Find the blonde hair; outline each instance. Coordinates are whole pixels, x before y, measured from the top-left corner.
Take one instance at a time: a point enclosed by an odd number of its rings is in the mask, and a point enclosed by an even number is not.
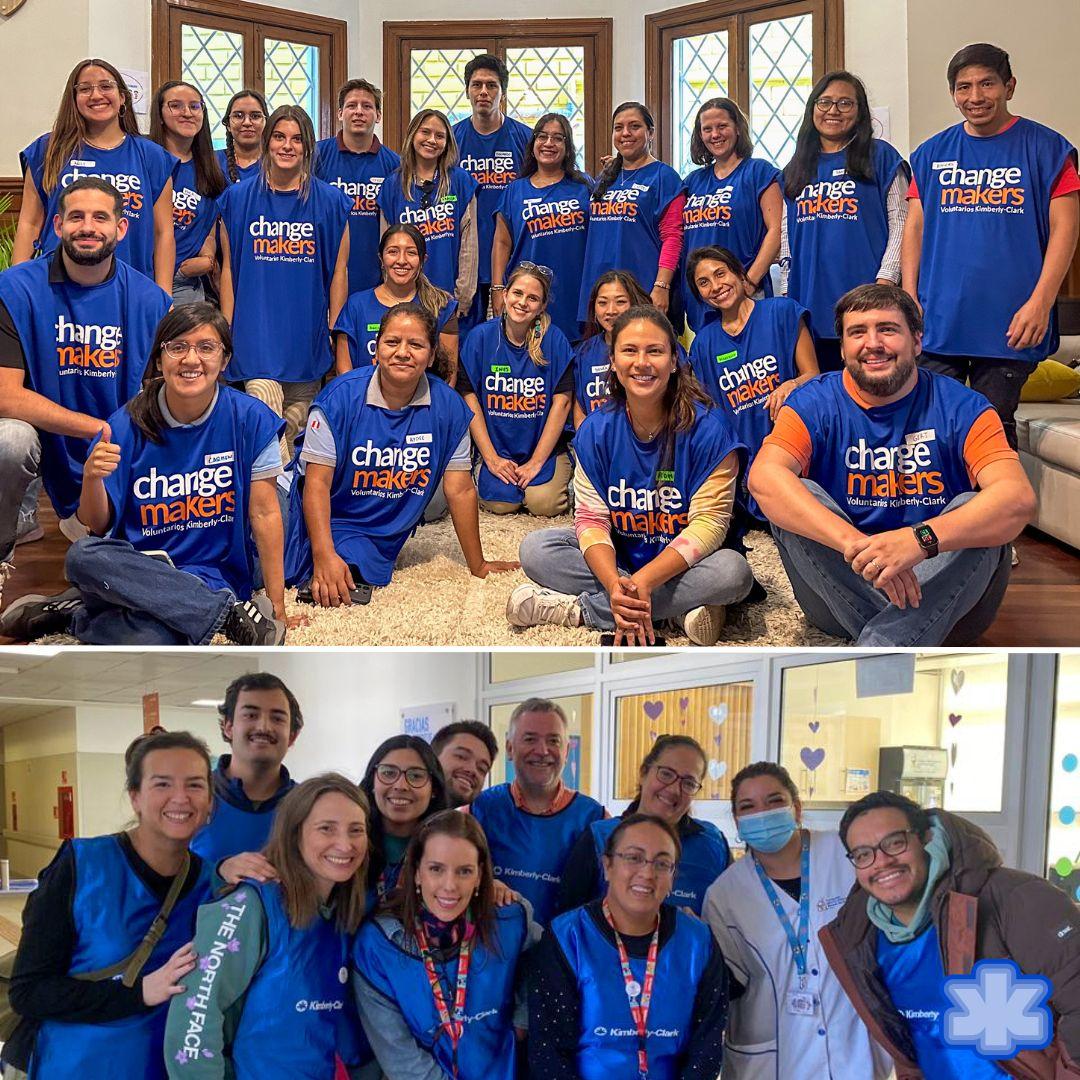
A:
[[[450,171],[458,161],[458,146],[451,126],[446,116],[440,111],[433,109],[424,109],[412,118],[402,144],[400,170],[402,189],[406,200],[412,200],[412,186],[416,181],[416,153],[414,145],[415,136],[422,124],[433,116],[439,118],[445,126],[447,137],[446,145],[436,164],[438,183],[435,201],[442,201],[450,191]]]
[[[542,300],[543,308],[527,334],[526,343],[529,357],[538,367],[546,366],[548,362],[542,351],[543,340],[551,324],[551,318],[546,309],[550,299],[551,283],[549,279],[525,266],[518,265],[510,274],[506,280],[507,291],[516,279],[523,276],[529,276],[540,284],[543,295]]]

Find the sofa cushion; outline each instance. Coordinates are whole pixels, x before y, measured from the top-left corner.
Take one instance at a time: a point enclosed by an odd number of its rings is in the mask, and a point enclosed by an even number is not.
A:
[[[1080,369],[1070,367],[1049,357],[1041,362],[1027,379],[1022,390],[1021,400],[1025,402],[1046,402],[1063,400],[1075,394],[1080,388]]]
[[[1062,401],[1041,403],[1021,403],[1016,412],[1017,436],[1020,448],[1043,460],[1076,473],[1080,474],[1080,398]]]

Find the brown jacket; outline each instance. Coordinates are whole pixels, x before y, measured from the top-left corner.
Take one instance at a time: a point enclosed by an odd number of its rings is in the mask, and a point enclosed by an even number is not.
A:
[[[942,950],[942,966],[947,975],[967,974],[978,959],[1011,957],[1024,973],[1046,976],[1054,986],[1050,1001],[1055,1025],[1055,1040],[1043,1051],[1022,1051],[1012,1059],[998,1063],[1007,1074],[1025,1080],[1074,1080],[1080,1076],[1080,909],[1059,889],[1037,876],[1002,867],[1000,854],[985,832],[957,815],[935,809],[930,816],[945,829],[952,844],[951,865],[936,886],[930,903]],[[922,1080],[906,1020],[893,1005],[876,962],[877,931],[867,915],[867,894],[856,884],[834,921],[818,933],[833,970],[869,1031],[894,1059],[898,1080]]]

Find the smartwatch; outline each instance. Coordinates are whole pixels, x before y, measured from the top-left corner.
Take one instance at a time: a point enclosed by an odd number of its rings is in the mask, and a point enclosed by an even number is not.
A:
[[[929,524],[922,523],[912,527],[915,536],[919,545],[927,558],[932,558],[939,554],[938,539],[935,533]]]

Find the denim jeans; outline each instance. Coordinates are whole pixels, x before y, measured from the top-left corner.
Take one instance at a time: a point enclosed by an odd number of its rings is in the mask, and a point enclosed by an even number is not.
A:
[[[189,278],[177,272],[174,278],[172,293],[175,307],[205,301],[206,296],[202,277]]]
[[[590,569],[582,554],[573,528],[553,528],[535,531],[525,536],[520,545],[519,558],[524,572],[535,583],[562,593],[578,596],[585,624],[593,629],[612,630],[615,625],[608,594]],[[651,596],[653,622],[657,622],[682,616],[692,609],[704,605],[731,605],[745,599],[752,587],[753,577],[748,563],[742,555],[730,549],[722,549],[709,555],[685,571],[654,589]]]
[[[75,611],[70,632],[83,643],[99,645],[207,645],[220,628],[236,598],[229,589],[213,590],[198,577],[139,551],[124,539],[89,537],[75,543],[68,551],[65,568],[68,581],[82,593],[83,606]]]
[[[11,561],[17,534],[25,528],[36,512],[36,501],[38,485],[34,483],[40,472],[41,446],[37,431],[32,425],[20,420],[3,418],[0,422],[0,563]],[[31,488],[33,501],[30,506]]]
[[[809,621],[831,635],[853,639],[861,646],[931,646],[943,644],[954,626],[988,597],[994,609],[986,612],[988,624],[1002,597],[995,589],[992,600],[987,596],[990,583],[1010,555],[1009,545],[944,552],[920,563],[913,569],[922,591],[920,607],[900,610],[879,590],[851,569],[840,552],[800,535],[773,526],[773,532],[797,601]],[[850,520],[826,491],[813,481],[803,479],[803,483],[818,501],[840,517]],[[958,495],[942,512],[953,510],[974,497],[974,491]]]

